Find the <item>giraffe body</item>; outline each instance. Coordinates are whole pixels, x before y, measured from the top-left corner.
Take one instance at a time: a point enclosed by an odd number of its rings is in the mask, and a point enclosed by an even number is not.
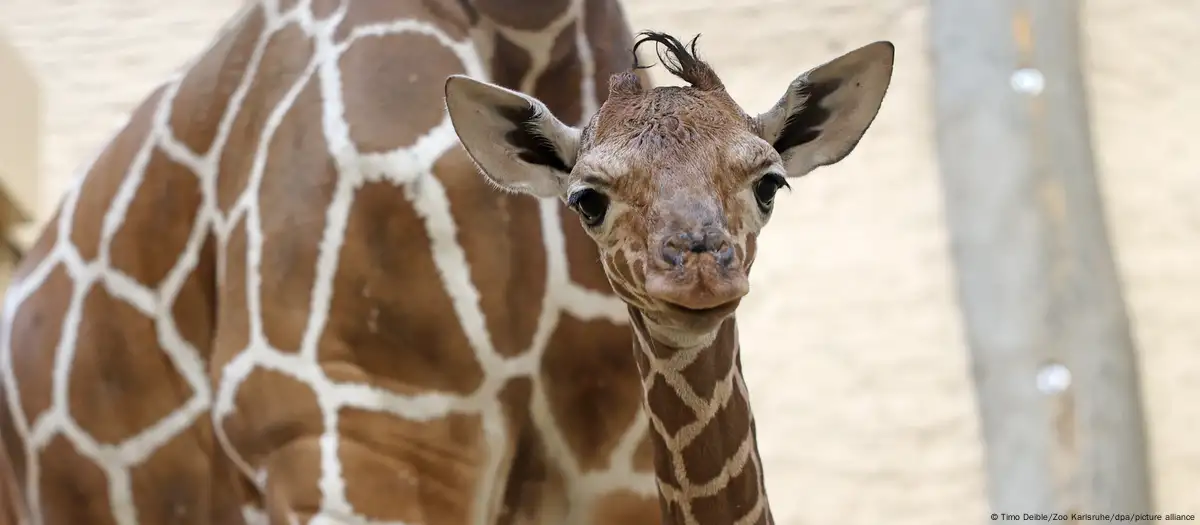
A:
[[[4,302],[0,339],[0,428],[9,520],[33,525],[203,523],[426,523],[431,524],[658,523],[649,431],[625,308],[611,293],[594,244],[560,202],[496,192],[481,182],[442,108],[443,79],[468,74],[538,95],[562,118],[584,121],[606,96],[606,77],[629,66],[629,29],[615,0],[547,1],[528,14],[495,1],[279,0],[249,3],[205,52],[147,98],[79,179],[19,269]]]

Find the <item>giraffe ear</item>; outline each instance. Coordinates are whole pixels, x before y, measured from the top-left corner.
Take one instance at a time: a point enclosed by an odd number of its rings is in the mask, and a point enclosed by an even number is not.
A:
[[[843,159],[853,150],[876,116],[889,85],[893,69],[894,47],[890,42],[881,41],[867,45],[810,70],[796,78],[776,105],[756,118],[760,136],[773,145],[783,159],[789,176],[796,177],[802,176],[819,167],[835,163]]]
[[[563,190],[563,183],[575,163],[579,147],[580,131],[561,122],[539,100],[515,91],[460,75],[448,77],[445,87],[446,104],[453,127],[465,148],[487,179],[503,189],[543,197],[559,197]]]

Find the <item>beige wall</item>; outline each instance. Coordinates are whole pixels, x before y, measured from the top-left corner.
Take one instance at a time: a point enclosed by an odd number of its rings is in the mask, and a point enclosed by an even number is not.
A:
[[[39,116],[40,92],[31,67],[5,33],[0,30],[0,80],[0,133],[0,181],[3,190],[11,200],[27,205],[35,205],[37,194],[36,173],[38,168],[39,144],[42,133]]]
[[[124,124],[128,111],[205,43],[242,0],[207,0],[200,2],[162,2],[154,0],[6,0],[0,3],[0,27],[18,47],[40,78],[46,105],[46,130],[42,167],[47,175],[40,182],[41,219],[52,211],[62,193],[73,178],[75,168],[95,154],[116,127]]]
[[[1143,388],[1160,510],[1164,512],[1200,511],[1200,402],[1200,253],[1200,149],[1194,147],[1200,130],[1200,32],[1195,31],[1200,17],[1200,1],[1172,0],[1152,4],[1125,0],[1088,0],[1087,5],[1092,118],[1109,224],[1141,354]]]
[[[947,253],[932,133],[926,2],[915,0],[643,0],[628,2],[635,25],[686,35],[702,32],[701,51],[721,71],[732,94],[755,112],[773,103],[794,75],[839,53],[877,39],[892,39],[899,47],[893,87],[871,132],[848,160],[802,181],[779,205],[756,266],[753,293],[743,309],[745,361],[757,412],[770,487],[781,523],[906,524],[925,525],[986,522],[981,442]],[[1125,0],[1089,0],[1086,11],[1093,113],[1109,218],[1142,357],[1159,511],[1200,512],[1195,486],[1200,480],[1200,442],[1191,434],[1200,418],[1200,358],[1200,150],[1191,149],[1200,105],[1200,64],[1186,51],[1200,49],[1200,2],[1163,0],[1152,7]],[[0,5],[0,22],[40,72],[48,101],[43,210],[50,208],[75,165],[87,158],[138,99],[204,41],[240,0],[167,5],[155,0],[10,0]]]

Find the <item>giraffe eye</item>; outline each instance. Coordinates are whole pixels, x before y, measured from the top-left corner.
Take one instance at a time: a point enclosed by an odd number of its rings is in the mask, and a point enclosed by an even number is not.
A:
[[[579,214],[587,226],[592,227],[598,226],[603,221],[609,205],[609,201],[608,197],[595,190],[588,188],[584,188],[569,195],[567,205]]]
[[[765,213],[771,209],[776,194],[779,189],[783,187],[790,188],[784,176],[774,173],[768,173],[759,179],[754,186],[754,191],[756,199],[761,210]]]

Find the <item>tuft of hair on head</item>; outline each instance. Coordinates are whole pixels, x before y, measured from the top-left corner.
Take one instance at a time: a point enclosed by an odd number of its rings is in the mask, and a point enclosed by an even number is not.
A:
[[[657,54],[667,71],[686,82],[693,87],[705,91],[719,90],[724,89],[723,83],[711,66],[699,58],[696,49],[696,44],[700,35],[698,34],[686,45],[673,36],[660,32],[647,30],[638,33],[638,37],[633,46],[634,60],[634,69],[640,69],[648,67],[639,65],[636,51],[643,43],[652,42],[659,45]]]

